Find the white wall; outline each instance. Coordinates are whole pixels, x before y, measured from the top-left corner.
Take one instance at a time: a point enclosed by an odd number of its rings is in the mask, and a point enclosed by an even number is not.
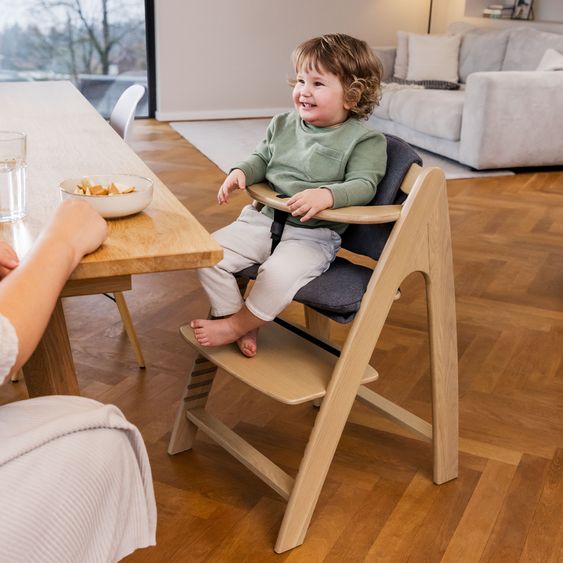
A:
[[[286,81],[292,74],[289,58],[293,48],[303,40],[325,33],[343,32],[365,40],[372,46],[396,45],[396,30],[426,33],[430,0],[208,0],[204,2],[192,0],[156,0],[156,10],[157,119],[165,121],[271,116],[290,107],[290,89]],[[433,0],[432,33],[445,33],[450,22],[463,21],[482,27],[530,26],[563,33],[563,24],[489,19],[465,16],[465,0]],[[469,0],[488,4],[490,0]],[[542,0],[561,4],[563,0]]]
[[[426,32],[429,0],[208,0],[204,2],[192,0],[156,0],[157,120],[203,119],[269,116],[290,107],[290,90],[286,79],[292,75],[289,59],[292,49],[303,40],[325,33],[343,32],[365,40],[371,45],[395,45],[397,29],[422,33]]]

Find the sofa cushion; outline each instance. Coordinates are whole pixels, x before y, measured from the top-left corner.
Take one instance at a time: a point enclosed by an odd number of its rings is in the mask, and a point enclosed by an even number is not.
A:
[[[563,70],[563,54],[551,48],[546,50],[536,70],[543,71],[559,71]]]
[[[407,80],[437,80],[453,82],[458,82],[458,63],[460,40],[460,35],[421,35],[410,33],[409,37]]]
[[[388,111],[390,119],[417,131],[452,141],[460,140],[462,114],[463,110],[464,91],[414,90],[406,89],[394,92],[389,102]]]
[[[385,84],[382,89],[382,96],[379,105],[375,106],[372,114],[383,119],[390,119],[389,114],[389,108],[391,100],[396,91],[389,89],[387,89]]]
[[[399,31],[397,33],[397,44],[395,62],[393,75],[398,78],[405,79],[407,75],[408,63],[408,40],[409,32]]]
[[[552,48],[559,52],[563,52],[563,35],[540,31],[536,29],[522,27],[510,31],[506,53],[503,64],[502,70],[535,70],[540,62],[547,49]]]
[[[396,47],[371,47],[374,54],[379,60],[383,67],[383,73],[381,77],[381,81],[387,81],[391,79],[393,75],[396,56]]]
[[[402,80],[394,77],[392,82],[384,82],[381,86],[382,95],[378,106],[374,107],[373,114],[377,117],[388,120],[390,119],[389,113],[389,109],[392,97],[397,91],[405,89],[423,89],[423,85],[400,84],[398,81]]]
[[[462,34],[459,59],[459,76],[462,83],[466,82],[468,75],[474,72],[493,71],[500,71],[505,57],[509,34],[509,30],[490,30],[474,28]]]

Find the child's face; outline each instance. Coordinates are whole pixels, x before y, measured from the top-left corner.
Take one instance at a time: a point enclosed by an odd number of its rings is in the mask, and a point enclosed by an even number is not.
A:
[[[308,123],[320,127],[331,127],[344,122],[348,117],[348,113],[351,106],[344,101],[344,90],[339,77],[322,69],[308,69],[302,68],[297,75],[297,82],[293,90],[293,102],[301,118]]]

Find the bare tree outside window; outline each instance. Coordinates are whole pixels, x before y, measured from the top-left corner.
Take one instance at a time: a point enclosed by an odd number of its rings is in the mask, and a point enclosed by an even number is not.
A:
[[[147,59],[145,37],[144,0],[21,0],[17,4],[12,0],[0,0],[0,81],[12,80],[71,80],[104,116],[108,116],[121,92],[134,83],[147,84]],[[139,115],[148,115],[147,103],[145,99],[139,106]]]

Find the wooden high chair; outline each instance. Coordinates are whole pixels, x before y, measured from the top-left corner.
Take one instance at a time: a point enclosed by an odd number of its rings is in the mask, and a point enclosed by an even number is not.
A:
[[[372,205],[323,211],[316,217],[351,224],[343,238],[343,248],[378,259],[374,271],[338,257],[327,272],[300,290],[295,298],[309,307],[309,325],[315,325],[317,334],[326,334],[324,315],[341,323],[354,319],[342,349],[338,350],[322,339],[311,336],[311,331],[271,322],[260,330],[258,355],[251,359],[244,357],[235,345],[207,348],[198,345],[189,326],[181,327],[182,336],[200,352],[188,377],[187,389],[179,410],[169,445],[169,454],[191,449],[198,429],[206,433],[288,501],[274,550],[280,553],[300,545],[303,541],[330,465],[354,401],[358,399],[405,426],[432,443],[434,460],[433,481],[440,484],[455,478],[458,470],[458,402],[456,322],[450,232],[445,177],[439,168],[420,168],[418,156],[405,142],[388,135],[388,169]],[[432,425],[379,395],[365,385],[377,380],[378,374],[369,361],[400,284],[411,272],[422,272],[426,283],[430,345],[430,364],[432,383]],[[218,367],[268,396],[290,405],[323,398],[296,477],[286,473],[207,411],[205,407]],[[286,209],[285,205],[267,185],[261,184],[247,188],[253,199],[275,208]]]

